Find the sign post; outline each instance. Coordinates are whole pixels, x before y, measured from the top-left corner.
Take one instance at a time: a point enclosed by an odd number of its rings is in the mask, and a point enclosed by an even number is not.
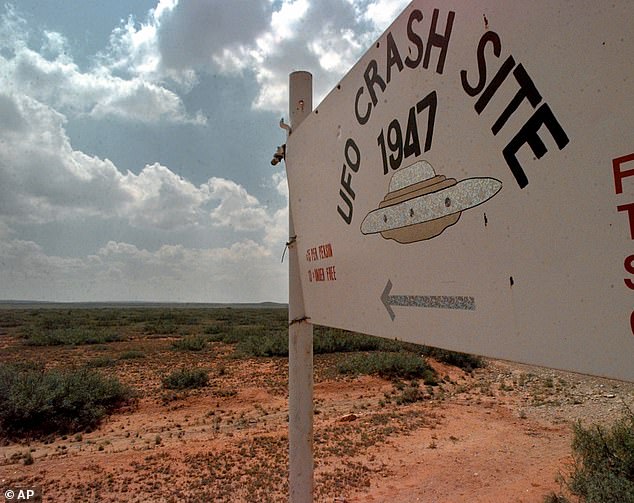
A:
[[[313,452],[313,329],[306,315],[300,278],[298,249],[292,211],[289,211],[289,239],[288,243],[289,255],[289,490],[291,503],[309,503],[313,501],[313,473],[314,469]],[[289,78],[289,111],[291,130],[298,128],[301,123],[312,111],[312,75],[307,72],[293,72]],[[286,163],[287,172],[293,171],[293,164]]]

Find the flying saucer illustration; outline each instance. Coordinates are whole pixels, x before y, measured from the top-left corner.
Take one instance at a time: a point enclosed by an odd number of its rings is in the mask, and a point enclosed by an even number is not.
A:
[[[419,161],[409,166],[401,168],[394,173],[389,184],[388,192],[378,208],[368,213],[361,225],[361,231],[364,235],[379,233],[386,239],[391,239],[404,244],[430,239],[439,235],[448,227],[454,225],[464,211],[484,203],[495,195],[502,187],[502,183],[497,179],[485,177],[468,178],[460,181],[436,174],[432,166],[426,161]]]

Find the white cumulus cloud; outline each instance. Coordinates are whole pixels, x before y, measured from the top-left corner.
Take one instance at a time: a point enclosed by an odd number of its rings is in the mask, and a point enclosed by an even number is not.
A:
[[[229,2],[214,0],[185,1],[171,0],[160,2],[145,22],[140,24],[130,21],[113,32],[110,63],[113,68],[155,79],[170,78],[187,86],[194,85],[197,71],[234,73],[248,71],[255,75],[260,91],[253,104],[255,108],[286,112],[288,74],[297,69],[309,70],[314,74],[316,102],[324,96],[356,61],[372,42],[407,4],[407,0],[284,0],[277,2],[266,0],[236,0]]]
[[[215,177],[197,186],[158,163],[147,165],[137,174],[131,172],[123,173],[108,159],[101,159],[73,149],[64,129],[65,117],[36,100],[22,95],[0,94],[0,110],[7,112],[7,121],[0,126],[0,197],[0,216],[11,222],[28,222],[39,223],[86,217],[122,218],[137,227],[152,227],[169,230],[192,226],[228,227],[236,231],[264,230],[270,225],[271,217],[265,207],[243,187],[231,180]]]
[[[206,121],[200,113],[189,114],[179,96],[157,81],[152,81],[137,75],[127,78],[114,74],[113,69],[97,62],[89,71],[81,71],[70,55],[66,40],[62,34],[49,31],[43,31],[44,44],[37,51],[27,44],[28,35],[23,22],[11,7],[0,18],[3,27],[0,33],[0,55],[3,51],[10,56],[0,56],[0,82],[2,88],[22,92],[68,115],[82,115],[96,117],[117,117],[144,122],[156,122],[162,120],[170,122],[202,124]]]
[[[189,249],[179,245],[165,245],[152,252],[128,243],[109,241],[96,254],[81,258],[71,258],[48,255],[34,242],[22,240],[2,240],[0,244],[0,296],[6,298],[65,301],[110,301],[219,302],[233,302],[237,299],[255,302],[265,300],[285,301],[287,293],[284,266],[272,259],[270,250],[252,241],[239,242],[225,248]],[[245,283],[251,286],[245,291]],[[267,267],[261,266],[269,261]]]

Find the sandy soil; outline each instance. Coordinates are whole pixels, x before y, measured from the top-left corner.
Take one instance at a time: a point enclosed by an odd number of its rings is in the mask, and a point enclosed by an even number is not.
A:
[[[558,476],[567,470],[571,461],[571,422],[608,422],[619,416],[625,403],[634,409],[634,385],[496,361],[470,374],[456,368],[434,363],[443,382],[434,388],[419,384],[425,399],[409,404],[397,404],[406,391],[402,386],[376,377],[343,378],[332,371],[336,356],[322,356],[315,359],[315,501],[334,502],[541,502],[547,493],[559,490]],[[217,342],[202,352],[178,352],[169,349],[171,338],[148,338],[105,345],[101,350],[103,355],[115,355],[130,349],[144,351],[145,359],[122,361],[102,370],[141,390],[137,404],[110,416],[96,431],[42,440],[7,442],[0,449],[0,488],[37,485],[47,502],[136,502],[287,501],[287,368],[285,359],[231,359],[231,347]],[[3,359],[41,359],[50,366],[76,364],[95,357],[94,348],[16,348],[10,338],[4,338]],[[201,390],[177,393],[161,389],[161,374],[180,366],[209,368],[211,385]],[[24,463],[26,452],[32,453],[33,465]]]

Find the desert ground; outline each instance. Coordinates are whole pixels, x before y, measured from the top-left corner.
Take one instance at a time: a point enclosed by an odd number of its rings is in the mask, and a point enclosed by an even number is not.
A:
[[[107,376],[114,376],[135,390],[135,398],[109,415],[95,428],[65,433],[3,435],[0,439],[0,489],[37,486],[45,502],[251,502],[288,501],[288,448],[287,359],[283,356],[254,356],[239,352],[241,345],[221,335],[239,327],[253,339],[266,324],[284,327],[286,312],[281,309],[108,309],[0,309],[0,364],[35,361],[47,369],[88,367]],[[441,502],[542,502],[548,493],[561,490],[560,478],[571,468],[572,423],[577,422],[610,424],[628,406],[634,409],[634,384],[485,359],[481,368],[462,368],[428,358],[438,381],[429,385],[418,379],[393,379],[372,375],[340,373],[340,363],[365,353],[334,352],[314,355],[315,411],[314,422],[315,502]],[[71,327],[92,328],[118,334],[108,342],[57,341],[49,345],[29,336],[38,331],[62,334]],[[167,390],[163,379],[172,371],[184,368],[205,370],[209,381],[199,389]],[[177,342],[189,338],[205,339],[201,347],[189,348]]]

